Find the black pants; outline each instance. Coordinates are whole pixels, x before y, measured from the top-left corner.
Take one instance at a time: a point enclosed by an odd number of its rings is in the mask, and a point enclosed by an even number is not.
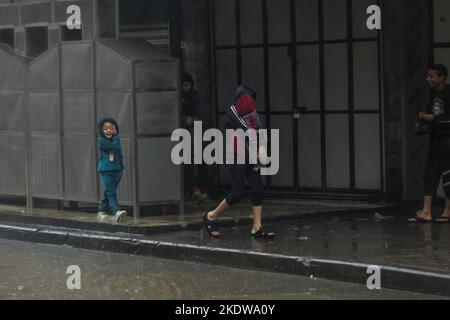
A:
[[[263,188],[261,176],[259,171],[253,171],[253,166],[244,164],[234,164],[229,166],[229,171],[231,176],[232,182],[232,189],[225,199],[228,205],[232,206],[239,202],[243,198],[245,191],[245,178],[250,186],[250,193],[251,203],[253,207],[262,206],[263,202]]]
[[[423,178],[424,186],[424,192],[425,196],[430,196],[435,197],[441,177],[444,191],[446,198],[450,198],[450,137],[443,137],[435,136],[430,138],[430,143],[427,161]]]

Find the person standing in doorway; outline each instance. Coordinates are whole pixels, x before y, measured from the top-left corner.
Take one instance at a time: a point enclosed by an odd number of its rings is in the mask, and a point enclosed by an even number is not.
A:
[[[192,137],[194,134],[194,122],[198,120],[199,95],[197,91],[194,87],[194,78],[188,73],[184,73],[182,77],[182,114],[183,128],[189,131]],[[184,179],[185,183],[184,188],[186,197],[194,200],[198,202],[202,202],[208,198],[208,195],[201,190],[201,186],[203,169],[201,165],[193,164],[184,165]],[[193,146],[192,148],[192,155],[193,153]]]
[[[438,64],[429,67],[426,80],[432,92],[432,101],[428,108],[427,112],[420,112],[418,118],[430,127],[429,139],[429,148],[426,166],[423,178],[424,186],[424,195],[423,208],[417,212],[416,216],[407,220],[412,223],[423,222],[430,222],[433,220],[432,213],[432,206],[433,198],[435,198],[438,186],[442,177],[442,183],[445,195],[445,207],[441,216],[434,221],[439,222],[450,222],[450,85],[446,84],[446,80],[448,76],[448,70],[444,65]]]

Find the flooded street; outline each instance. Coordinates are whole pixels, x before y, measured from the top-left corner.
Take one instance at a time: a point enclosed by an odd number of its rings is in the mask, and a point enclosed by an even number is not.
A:
[[[285,299],[290,300],[317,299],[445,299],[442,297],[384,289],[371,291],[366,288],[365,283],[361,285],[297,276],[238,269],[202,264],[96,251],[91,251],[63,246],[46,245],[4,240],[0,240],[0,270],[1,274],[0,289],[0,299],[184,299],[237,299],[254,300],[265,299],[270,300]],[[79,266],[81,271],[81,290],[71,290],[67,289],[67,280],[70,274],[66,274],[67,268],[73,265]]]
[[[220,228],[222,236],[220,240],[212,239],[203,230],[161,234],[149,237],[155,240],[176,242],[214,247],[240,249],[259,252],[325,259],[409,268],[437,272],[450,273],[450,224],[409,224],[405,222],[408,212],[386,212],[373,215],[362,215],[358,217],[336,217],[329,219],[315,219],[299,221],[281,222],[265,226],[277,234],[275,241],[255,241],[249,235],[249,227]]]

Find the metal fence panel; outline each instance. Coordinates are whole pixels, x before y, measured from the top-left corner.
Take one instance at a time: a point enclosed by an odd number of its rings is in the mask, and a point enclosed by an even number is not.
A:
[[[179,127],[178,115],[179,109],[179,99],[178,94],[175,90],[174,92],[139,92],[136,94],[137,110],[137,132],[140,134],[146,134],[150,135],[155,134],[169,134],[174,130]]]
[[[177,88],[178,84],[178,64],[173,62],[163,63],[137,63],[135,66],[136,88],[140,89],[169,88]]]
[[[63,99],[64,107],[64,135],[76,136],[81,135],[93,135],[95,131],[93,100],[93,94],[64,94]]]
[[[108,48],[100,44],[96,44],[96,85],[98,90],[111,89],[123,89],[128,90],[132,88],[131,79],[131,65],[129,61],[115,53]]]
[[[159,201],[175,201],[180,199],[180,176],[181,170],[179,166],[174,165],[171,159],[171,153],[174,143],[170,141],[170,137],[165,137],[161,138],[147,138],[138,140],[138,174],[139,200],[144,202]]]
[[[62,194],[61,183],[61,152],[60,137],[57,135],[37,135],[32,137],[32,189],[34,194],[49,195],[54,195],[59,196]]]
[[[64,137],[64,144],[63,148],[64,155],[65,195],[69,198],[85,199],[88,200],[97,201],[97,167],[95,141],[93,137]]]
[[[25,82],[25,69],[21,61],[8,51],[4,50],[0,50],[0,90],[23,90]]]
[[[62,56],[62,83],[63,90],[93,90],[93,70],[92,43],[82,42],[72,42],[70,43],[65,43],[61,44]]]
[[[31,115],[31,130],[34,132],[47,132],[58,133],[60,126],[60,103],[59,94],[53,93],[30,93],[29,98],[30,107]]]
[[[0,131],[25,131],[25,121],[23,103],[23,92],[2,92],[0,95]]]
[[[39,90],[58,90],[59,86],[58,83],[59,61],[59,51],[57,45],[47,51],[45,54],[41,55],[32,61],[29,68],[29,84],[30,90],[36,91]]]
[[[25,134],[0,134],[0,170],[1,174],[0,185],[0,192],[8,194],[24,194],[26,191],[26,167]]]

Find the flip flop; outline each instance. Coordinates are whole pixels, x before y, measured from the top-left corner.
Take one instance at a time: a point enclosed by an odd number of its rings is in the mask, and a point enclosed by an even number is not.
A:
[[[431,218],[430,220],[422,218],[423,217],[417,216],[412,218],[411,218],[407,220],[407,222],[412,223],[430,223],[434,221]]]
[[[450,217],[446,217],[442,216],[440,217],[436,219],[435,218],[435,222],[440,223],[450,223]]]
[[[421,210],[420,210],[416,212],[416,216],[408,219],[407,222],[412,223],[424,223],[433,222],[433,220],[431,219],[425,219],[421,216],[425,214],[425,212]]]

